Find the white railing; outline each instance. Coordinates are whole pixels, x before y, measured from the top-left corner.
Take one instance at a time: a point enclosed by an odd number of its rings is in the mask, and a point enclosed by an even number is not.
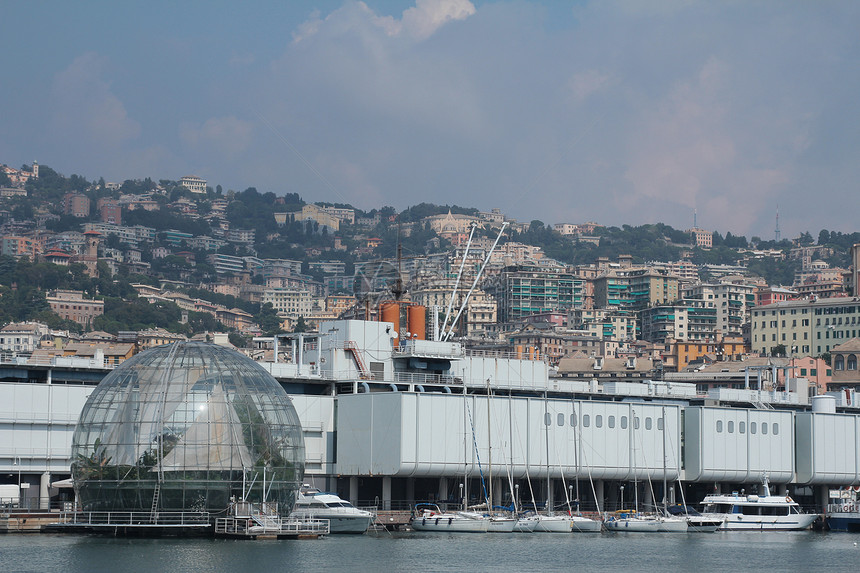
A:
[[[95,526],[137,526],[206,527],[210,526],[210,514],[206,512],[169,512],[159,511],[154,521],[152,512],[144,511],[106,511],[102,512],[61,512],[61,522],[74,525]]]
[[[108,363],[102,360],[72,356],[34,357],[30,355],[11,353],[0,353],[0,364],[4,364],[20,366],[40,366],[63,367],[71,367],[101,369],[105,369],[110,370],[116,368],[115,364]]]
[[[216,518],[215,523],[215,534],[250,535],[264,534],[275,535],[325,535],[330,533],[330,523],[328,519],[307,519],[301,520],[274,518],[266,516],[266,519],[255,519],[251,517],[238,517]]]

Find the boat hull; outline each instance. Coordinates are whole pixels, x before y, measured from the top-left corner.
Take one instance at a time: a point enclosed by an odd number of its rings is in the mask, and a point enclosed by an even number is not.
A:
[[[620,532],[659,533],[686,533],[688,529],[687,521],[683,519],[665,518],[622,518],[609,520],[604,523],[606,530]]]
[[[358,534],[365,533],[373,521],[374,516],[368,512],[361,511],[362,515],[344,515],[343,513],[327,512],[323,510],[310,512],[306,512],[301,510],[292,512],[291,517],[295,519],[324,519],[329,521],[330,527],[330,533],[335,534],[346,533]]]
[[[511,518],[491,518],[488,528],[488,532],[493,533],[511,533],[515,530],[518,520]]]
[[[715,532],[721,528],[724,520],[716,518],[710,518],[699,516],[687,517],[688,529],[689,532]]]
[[[763,516],[736,514],[714,514],[702,513],[703,517],[723,519],[723,523],[719,530],[738,531],[776,531],[783,530],[787,531],[808,529],[817,518],[818,514],[793,514],[782,516]]]
[[[537,521],[534,531],[537,533],[555,533],[598,532],[602,530],[601,522],[578,516],[540,516]]]
[[[490,519],[475,519],[454,514],[440,514],[433,516],[418,516],[413,518],[410,522],[411,527],[416,531],[435,532],[485,533],[489,531]]]
[[[602,531],[602,522],[592,519],[581,517],[574,517],[571,522],[571,531],[577,533],[598,533]]]
[[[855,533],[860,532],[860,512],[855,512],[851,513],[838,513],[828,514],[825,520],[828,529],[835,531],[850,532]]]
[[[533,533],[538,523],[538,519],[534,517],[526,517],[518,519],[516,524],[514,528],[514,532],[523,533]]]

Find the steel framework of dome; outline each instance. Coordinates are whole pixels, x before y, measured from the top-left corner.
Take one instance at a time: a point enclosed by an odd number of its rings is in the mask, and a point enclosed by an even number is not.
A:
[[[300,422],[291,401],[279,383],[256,362],[230,349],[203,342],[181,342],[147,350],[123,363],[103,379],[87,401],[74,432],[72,444],[72,474],[77,497],[84,511],[225,511],[233,500],[276,503],[278,514],[287,515],[291,510],[304,473],[304,446]]]

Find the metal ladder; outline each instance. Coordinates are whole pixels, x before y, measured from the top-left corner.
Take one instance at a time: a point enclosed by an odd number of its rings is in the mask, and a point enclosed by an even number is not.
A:
[[[158,515],[157,511],[160,494],[160,488],[161,482],[157,482],[155,486],[152,503],[150,517],[150,523],[157,523]]]

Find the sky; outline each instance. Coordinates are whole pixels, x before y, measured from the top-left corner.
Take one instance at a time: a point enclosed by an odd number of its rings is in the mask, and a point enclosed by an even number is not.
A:
[[[679,229],[700,228],[773,239],[778,215],[782,239],[820,230],[855,232],[860,201],[860,1],[732,1],[372,0],[135,2],[5,1],[0,22],[0,162],[17,168],[35,160],[64,174],[111,181],[148,177],[175,180],[192,173],[226,189],[299,194],[306,200],[347,203],[364,210],[390,205],[400,209],[422,202],[501,210],[520,221],[543,220],[546,224],[593,222],[618,226],[662,222]]]

